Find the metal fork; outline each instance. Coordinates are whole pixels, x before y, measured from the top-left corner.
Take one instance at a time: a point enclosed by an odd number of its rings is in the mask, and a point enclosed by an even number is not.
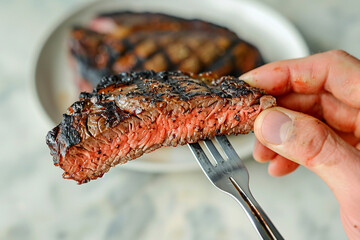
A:
[[[216,136],[215,138],[218,143],[227,157],[226,161],[221,155],[214,144],[211,140],[205,140],[204,143],[213,158],[216,162],[215,166],[212,164],[206,154],[201,147],[199,143],[192,143],[188,145],[203,171],[210,181],[219,189],[235,198],[241,205],[259,235],[264,239],[268,240],[279,239],[283,239],[283,238],[252,195],[249,188],[249,174],[244,164],[228,140],[226,136]]]

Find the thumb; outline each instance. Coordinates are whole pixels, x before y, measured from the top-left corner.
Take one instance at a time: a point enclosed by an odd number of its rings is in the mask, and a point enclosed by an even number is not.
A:
[[[350,194],[354,189],[354,184],[360,184],[360,152],[356,149],[344,141],[334,132],[329,127],[319,120],[305,114],[278,107],[263,111],[257,118],[255,122],[254,131],[256,136],[261,143],[275,152],[284,157],[308,168],[320,176],[329,186],[333,191],[338,199]]]

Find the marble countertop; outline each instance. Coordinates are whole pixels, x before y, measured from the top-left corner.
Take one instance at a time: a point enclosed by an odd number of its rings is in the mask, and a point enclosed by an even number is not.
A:
[[[240,206],[232,199],[214,188],[200,171],[163,174],[155,174],[131,171],[118,167],[109,172],[102,180],[79,186],[73,182],[61,179],[61,171],[53,166],[44,138],[49,128],[48,123],[40,113],[30,90],[32,78],[31,74],[36,50],[46,31],[68,11],[88,0],[1,0],[0,5],[0,28],[2,35],[0,39],[0,107],[1,111],[0,124],[0,239],[125,239],[158,240],[163,239],[196,240],[259,239]],[[325,239],[330,240],[346,239],[340,220],[338,204],[328,187],[317,176],[303,168],[288,176],[280,178],[272,178],[267,174],[266,165],[247,160],[253,194],[286,239]],[[360,17],[358,13],[360,2],[354,0],[304,1],[290,0],[260,0],[264,3],[276,9],[294,23],[306,39],[312,52],[317,52],[337,48],[341,48],[360,58]]]

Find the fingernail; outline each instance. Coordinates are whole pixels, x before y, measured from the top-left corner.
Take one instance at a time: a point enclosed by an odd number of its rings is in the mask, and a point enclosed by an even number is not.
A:
[[[254,81],[253,75],[251,70],[250,72],[248,72],[240,76],[239,79],[242,80],[251,85]]]
[[[272,144],[279,145],[283,143],[286,139],[288,132],[291,127],[292,123],[291,119],[285,114],[279,111],[275,110],[268,112],[265,116],[262,123],[261,130],[263,138],[268,142]]]

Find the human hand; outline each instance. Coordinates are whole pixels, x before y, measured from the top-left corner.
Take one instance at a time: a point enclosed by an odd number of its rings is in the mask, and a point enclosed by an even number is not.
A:
[[[335,195],[340,205],[341,219],[346,233],[350,239],[360,239],[360,61],[342,50],[334,50],[318,54],[306,58],[274,62],[253,70],[240,77],[251,85],[264,89],[268,93],[277,97],[279,107],[269,109],[262,112],[256,120],[254,129],[257,140],[254,149],[254,158],[260,162],[269,162],[269,174],[276,176],[282,176],[295,170],[299,164],[306,167],[320,176],[328,185]]]

